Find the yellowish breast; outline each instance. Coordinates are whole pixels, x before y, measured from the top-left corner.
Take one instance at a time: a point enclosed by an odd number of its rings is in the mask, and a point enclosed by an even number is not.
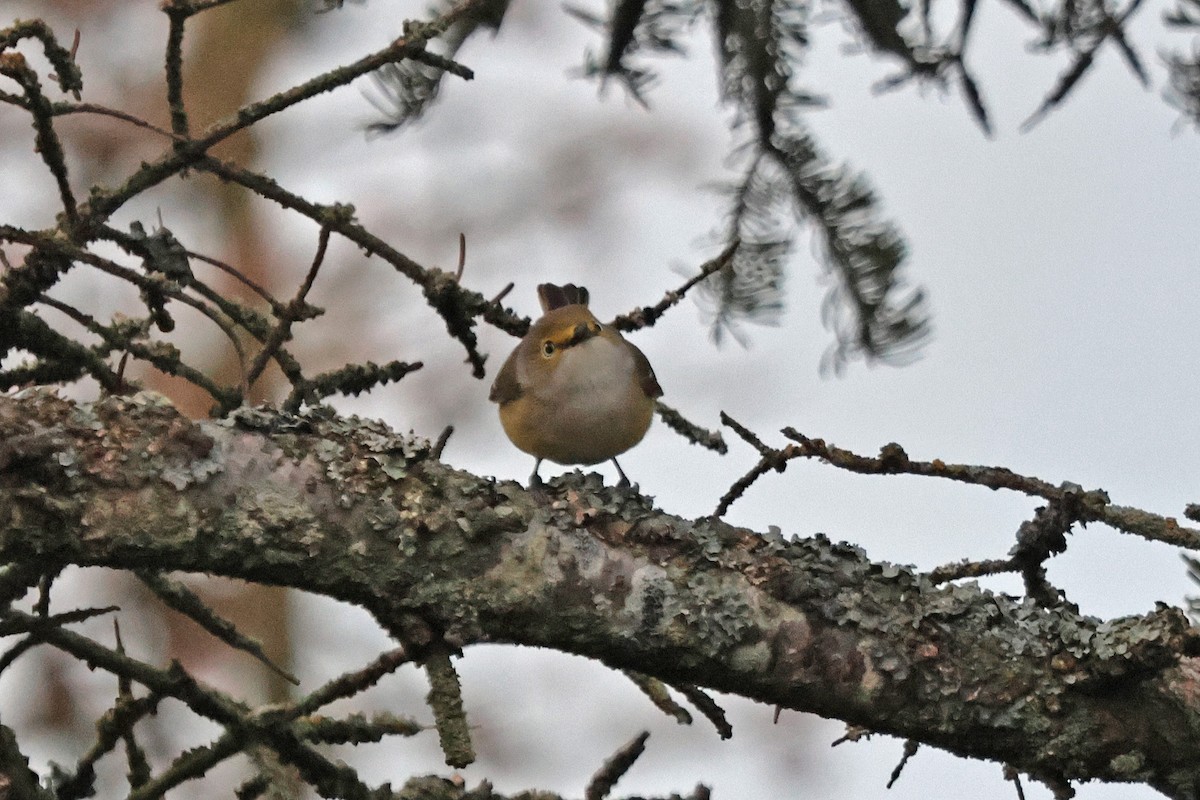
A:
[[[596,337],[566,351],[555,369],[536,385],[526,386],[520,398],[501,405],[500,416],[505,432],[518,448],[537,457],[563,464],[595,464],[621,454],[639,442],[648,430],[653,414],[654,400],[645,393],[636,377],[634,358],[625,342],[604,337]]]

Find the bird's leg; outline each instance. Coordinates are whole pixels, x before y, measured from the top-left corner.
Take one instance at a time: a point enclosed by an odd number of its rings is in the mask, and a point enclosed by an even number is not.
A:
[[[622,487],[627,487],[631,486],[631,483],[621,468],[615,457],[611,460],[618,472],[619,476],[619,480],[617,486]]]
[[[529,482],[529,490],[531,495],[540,503],[544,503],[549,501],[549,494],[544,486],[543,482],[538,473],[543,458],[536,458],[535,467]]]

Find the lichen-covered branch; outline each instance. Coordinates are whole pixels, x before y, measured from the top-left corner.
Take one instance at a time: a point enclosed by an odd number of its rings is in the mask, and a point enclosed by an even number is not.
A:
[[[655,509],[636,493],[604,487],[587,475],[551,483],[543,500],[515,485],[456,471],[433,459],[425,442],[396,435],[380,423],[322,415],[295,417],[246,411],[223,423],[189,421],[153,394],[78,405],[42,391],[0,398],[0,557],[27,585],[31,568],[52,573],[65,564],[195,571],[295,587],[360,605],[404,642],[405,652],[418,661],[482,641],[552,647],[675,684],[694,684],[841,720],[971,757],[998,760],[1049,784],[1090,779],[1150,784],[1171,798],[1194,798],[1200,790],[1200,638],[1181,609],[1160,607],[1144,615],[1105,621],[984,591],[974,585],[941,585],[907,568],[870,561],[860,549],[819,537],[787,540],[708,519],[686,520]],[[301,749],[281,755],[330,787],[342,779]],[[129,677],[161,693],[193,690],[130,668]],[[266,726],[256,732],[288,741],[283,729]],[[110,653],[105,662],[124,668],[125,661]],[[433,635],[428,641],[410,634],[418,627]],[[227,712],[220,704],[206,710],[218,718]]]

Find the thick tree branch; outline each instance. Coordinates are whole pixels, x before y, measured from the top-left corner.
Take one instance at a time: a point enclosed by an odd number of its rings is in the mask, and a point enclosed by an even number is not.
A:
[[[858,548],[817,538],[788,540],[706,519],[690,521],[661,512],[635,493],[602,487],[591,475],[554,482],[544,503],[518,486],[454,470],[430,457],[427,443],[394,434],[380,423],[321,416],[285,417],[244,411],[234,421],[197,423],[184,418],[158,396],[143,394],[79,406],[45,391],[0,398],[0,560],[26,575],[31,565],[51,573],[66,564],[205,572],[298,588],[357,604],[369,610],[420,661],[461,644],[504,642],[555,648],[676,683],[697,684],[941,747],[964,756],[997,760],[1049,783],[1090,779],[1147,783],[1173,798],[1195,798],[1200,790],[1200,638],[1179,609],[1161,607],[1149,614],[1101,622],[1063,606],[1048,609],[966,585],[936,586],[928,576],[868,559]],[[414,618],[433,633],[431,642],[413,641]]]

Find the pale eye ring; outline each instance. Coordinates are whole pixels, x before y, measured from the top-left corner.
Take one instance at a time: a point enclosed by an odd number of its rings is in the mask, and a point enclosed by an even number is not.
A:
[[[542,345],[542,356],[549,359],[555,353],[555,344],[549,340],[545,340]]]

